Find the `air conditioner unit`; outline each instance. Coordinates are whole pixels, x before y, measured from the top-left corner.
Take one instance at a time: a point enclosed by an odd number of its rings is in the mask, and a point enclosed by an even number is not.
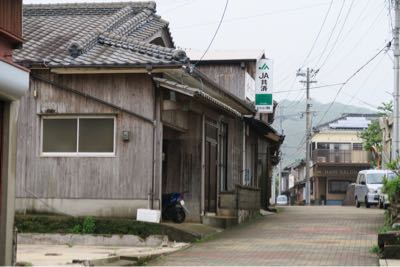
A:
[[[326,157],[317,157],[317,162],[326,162]]]

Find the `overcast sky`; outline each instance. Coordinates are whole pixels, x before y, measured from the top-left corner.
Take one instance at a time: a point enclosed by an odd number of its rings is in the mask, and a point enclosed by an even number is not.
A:
[[[295,78],[297,69],[302,65],[315,40],[332,0],[229,0],[224,21],[210,49],[264,49],[268,58],[274,59],[274,91],[280,91],[301,89],[302,85]],[[388,0],[334,0],[329,15],[313,50],[304,67],[321,68],[316,77],[317,83],[312,86],[318,86],[343,82],[372,57],[391,39]],[[217,26],[225,5],[225,0],[157,0],[157,13],[170,22],[171,31],[176,45],[183,48],[206,49]],[[344,87],[338,98],[338,102],[367,107],[379,105],[381,102],[390,100],[393,89],[392,51],[381,54]],[[332,101],[340,86],[315,89],[311,91],[311,98],[326,103]],[[51,0],[24,0],[25,4],[81,2],[122,2],[118,1],[77,0],[73,1]],[[289,93],[275,93],[275,99],[302,99],[304,91],[297,91]]]

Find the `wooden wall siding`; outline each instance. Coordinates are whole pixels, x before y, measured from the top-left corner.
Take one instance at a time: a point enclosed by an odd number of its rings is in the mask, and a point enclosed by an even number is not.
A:
[[[258,189],[253,188],[249,187],[237,186],[238,209],[241,210],[259,210],[260,208],[260,190]]]
[[[188,115],[187,112],[179,110],[166,110],[162,111],[162,122],[165,124],[178,129],[185,131],[187,131],[189,127],[188,119]]]
[[[198,66],[199,70],[205,74],[210,78],[219,84],[224,88],[241,99],[245,99],[245,70],[240,67],[240,63],[234,63],[230,64],[216,64],[202,65]]]
[[[271,184],[270,175],[270,170],[272,170],[269,160],[268,151],[268,143],[266,139],[264,138],[258,138],[258,172],[257,172],[260,191],[260,203],[262,208],[266,209],[268,205],[269,198],[268,187],[270,188]]]
[[[1,0],[0,3],[0,29],[2,29],[20,38],[22,38],[22,0]]]
[[[202,115],[191,112],[189,113],[190,129],[186,134],[181,137],[185,139],[182,147],[183,153],[183,162],[192,162],[190,169],[186,168],[182,170],[182,185],[188,185],[190,182],[189,192],[185,194],[185,199],[187,200],[188,208],[194,212],[189,215],[189,219],[195,221],[200,221],[201,184],[201,149],[202,127]]]
[[[243,125],[241,120],[237,118],[231,118],[227,120],[228,124],[228,156],[227,175],[228,179],[227,186],[228,191],[235,190],[235,184],[242,184],[242,151],[243,135],[242,137],[243,131]]]
[[[251,77],[255,78],[256,72],[256,61],[250,61],[246,63],[246,71],[248,72]]]
[[[40,81],[33,80],[31,84],[31,90],[28,95],[22,98],[20,107],[18,131],[19,130],[17,156],[18,163],[17,176],[17,197],[31,197],[54,198],[78,198],[127,199],[147,199],[151,188],[152,173],[153,127],[147,122],[126,113],[118,113],[117,117],[116,146],[116,157],[101,158],[89,157],[40,157],[40,117],[37,113],[53,108],[57,113],[95,113],[104,114],[116,112],[115,110],[107,106],[74,94],[60,90]],[[153,118],[153,91],[151,81],[147,76],[135,74],[117,75],[75,75],[59,77],[58,81],[73,88],[90,94],[139,113],[149,118]],[[131,131],[131,141],[123,142],[121,138],[122,129]],[[32,89],[38,89],[38,99],[32,98]]]

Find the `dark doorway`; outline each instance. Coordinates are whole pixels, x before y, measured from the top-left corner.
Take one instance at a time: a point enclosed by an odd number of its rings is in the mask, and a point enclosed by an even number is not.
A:
[[[181,188],[181,163],[182,159],[181,150],[181,141],[180,137],[182,133],[171,128],[164,126],[163,131],[163,146],[162,177],[162,193],[165,194],[166,193],[181,192],[183,188]]]
[[[217,182],[218,160],[218,151],[217,147],[218,129],[216,125],[212,123],[206,122],[206,131],[205,154],[205,212],[215,213],[217,204]]]

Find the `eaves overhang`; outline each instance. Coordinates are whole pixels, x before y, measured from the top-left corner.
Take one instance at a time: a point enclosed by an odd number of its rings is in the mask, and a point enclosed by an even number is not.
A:
[[[264,137],[273,142],[281,144],[283,143],[285,136],[278,134],[278,133],[274,128],[263,121],[253,118],[245,117],[244,119],[248,125],[252,128],[260,135]]]
[[[38,67],[45,67],[49,68],[51,72],[58,74],[104,74],[111,73],[109,74],[118,73],[162,73],[168,70],[174,70],[182,68],[182,64],[128,64],[122,65],[87,65],[65,66],[54,66],[50,67],[41,65],[41,66],[35,65]]]
[[[179,93],[190,97],[197,98],[201,101],[210,104],[241,118],[243,116],[240,112],[219,100],[210,95],[203,91],[197,88],[191,87],[187,85],[168,79],[159,77],[153,77],[153,79],[157,85],[165,88]]]
[[[8,62],[4,60],[0,59],[0,98],[11,101],[17,100],[24,96],[29,89],[29,74],[30,74],[29,70],[15,64]]]

